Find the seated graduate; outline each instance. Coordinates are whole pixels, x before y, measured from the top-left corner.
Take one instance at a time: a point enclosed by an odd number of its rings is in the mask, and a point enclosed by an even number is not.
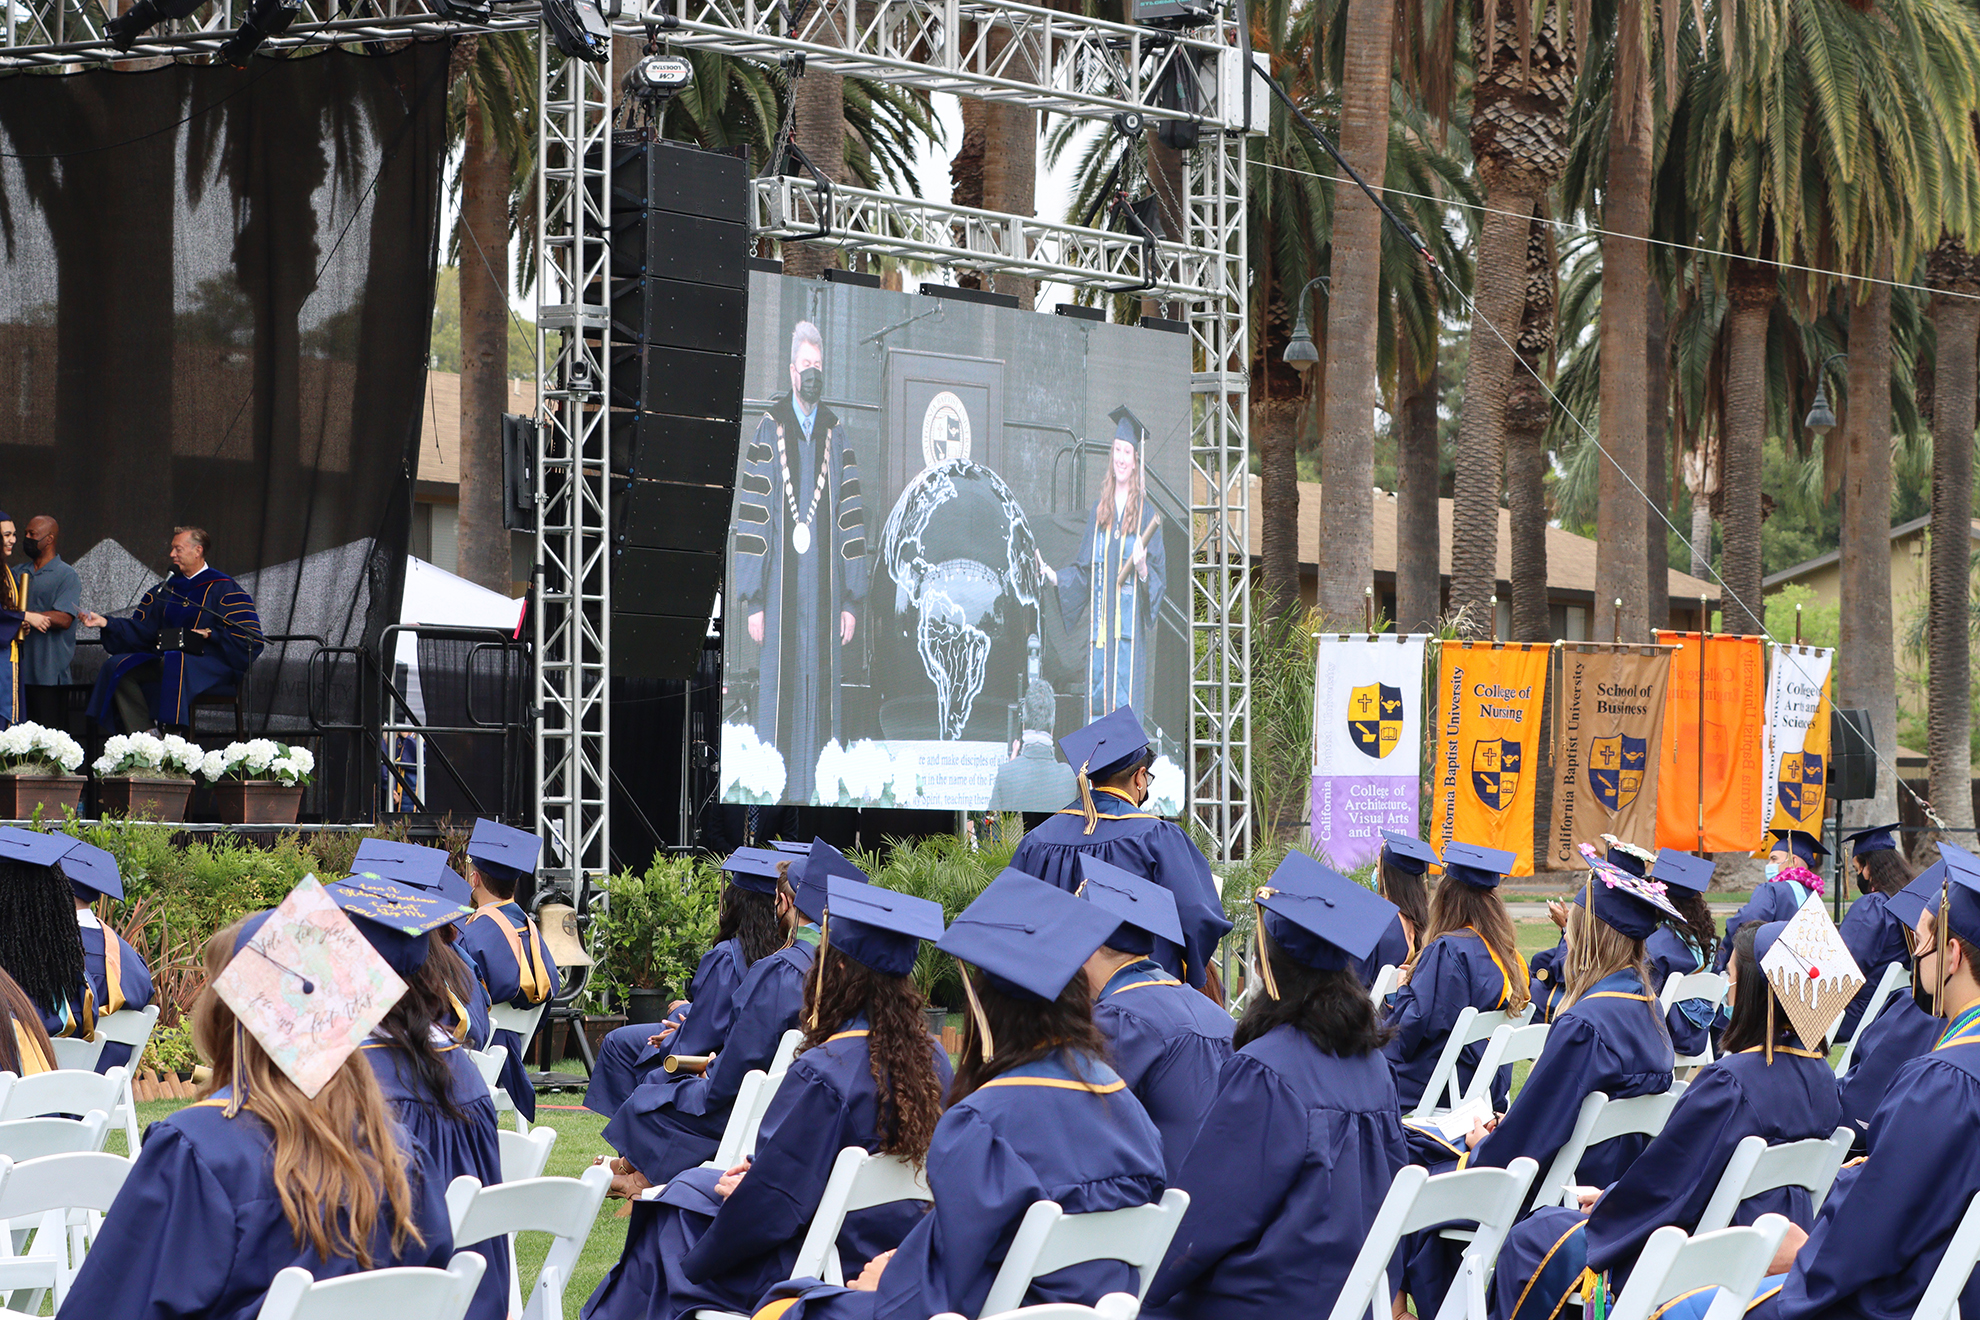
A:
[[[363,873],[326,886],[326,891],[353,920],[358,930],[408,987],[359,1050],[374,1072],[385,1100],[418,1149],[423,1179],[445,1190],[459,1175],[473,1176],[486,1187],[502,1181],[498,1117],[481,1074],[449,1030],[450,990],[433,952],[444,949],[438,931],[470,910],[438,896]],[[456,1245],[482,1254],[487,1268],[468,1313],[472,1320],[506,1320],[511,1264],[507,1239]]]
[[[1518,951],[1512,923],[1496,888],[1515,862],[1513,853],[1453,841],[1443,852],[1444,876],[1432,893],[1430,923],[1417,958],[1403,969],[1401,982],[1389,1000],[1384,1020],[1393,1032],[1383,1050],[1395,1074],[1399,1102],[1405,1111],[1417,1107],[1458,1017],[1466,1007],[1517,1014],[1529,1003],[1529,976]],[[1458,1077],[1460,1088],[1467,1084],[1485,1048],[1482,1042],[1466,1046],[1460,1057]],[[1504,1109],[1509,1093],[1512,1070],[1508,1066],[1491,1084],[1494,1110]]]
[[[752,1157],[731,1170],[689,1168],[649,1197],[635,1202],[624,1253],[583,1308],[585,1320],[676,1320],[703,1308],[746,1312],[773,1285],[788,1278],[840,1152],[851,1146],[924,1164],[952,1073],[948,1057],[928,1032],[923,998],[909,978],[922,944],[943,934],[939,904],[832,875],[817,959],[807,980],[804,1040],[765,1115]],[[849,1214],[838,1241],[842,1271],[850,1277],[872,1258],[896,1248],[925,1211],[912,1200]]]
[[[1216,1090],[1218,1073],[1232,1052],[1233,1020],[1205,996],[1170,976],[1149,957],[1157,939],[1182,941],[1174,901],[1168,890],[1091,857],[1085,857],[1080,896],[1113,914],[1121,923],[1085,964],[1085,975],[1093,997],[1093,1020],[1108,1042],[1111,1062],[1161,1133],[1168,1175],[1172,1181]]]
[[[1216,1096],[1175,1182],[1193,1199],[1148,1298],[1148,1314],[1209,1320],[1247,1320],[1328,1313],[1407,1153],[1392,1074],[1379,1048],[1384,1033],[1358,972],[1395,916],[1393,905],[1299,852],[1292,852],[1256,894],[1262,993],[1254,997],[1236,1033],[1237,1052],[1222,1069]]]
[[[101,900],[122,901],[124,894],[118,864],[110,852],[85,842],[74,842],[56,864],[70,883],[75,909],[75,919],[83,949],[85,971],[100,1017],[123,1009],[142,1010],[150,1004],[154,991],[152,974],[141,956],[114,930],[102,922],[91,906]],[[131,1063],[131,1045],[110,1041],[105,1042],[95,1067],[98,1073]]]
[[[1841,1007],[1833,1001],[1825,1014],[1799,998],[1810,966],[1827,973],[1832,983],[1841,971],[1826,954],[1837,947],[1836,931],[1817,901],[1794,921],[1747,926],[1736,935],[1731,976],[1732,1021],[1724,1036],[1724,1054],[1693,1077],[1660,1133],[1598,1198],[1578,1207],[1546,1206],[1515,1226],[1502,1249],[1492,1284],[1494,1320],[1544,1320],[1559,1314],[1585,1268],[1609,1276],[1610,1293],[1619,1292],[1650,1234],[1668,1224],[1693,1232],[1740,1140],[1758,1134],[1771,1145],[1832,1136],[1841,1121],[1836,1084],[1824,1051],[1824,1033]],[[1808,1191],[1797,1187],[1772,1190],[1744,1201],[1733,1215],[1735,1224],[1752,1224],[1763,1214],[1778,1213],[1806,1229],[1815,1219]],[[1814,1045],[1802,1044],[1805,1026]]]
[[[1850,1040],[1888,966],[1907,960],[1908,928],[1887,911],[1888,900],[1911,882],[1913,875],[1896,846],[1898,823],[1863,829],[1844,837],[1850,845],[1857,894],[1840,923],[1841,936],[1867,982],[1844,1012],[1834,1038],[1837,1044]]]
[[[306,879],[278,909],[232,923],[207,942],[204,956],[208,981],[191,1016],[195,1044],[213,1067],[205,1098],[148,1126],[144,1143],[69,1292],[62,1314],[94,1320],[253,1320],[277,1272],[297,1264],[321,1280],[400,1264],[444,1268],[454,1251],[443,1188],[426,1181],[417,1144],[403,1131],[352,1035],[310,1033],[296,1003],[359,1025],[378,1022],[404,988],[312,880]]]
[[[475,910],[462,929],[461,952],[473,967],[492,1004],[506,1004],[522,1010],[555,998],[560,989],[558,970],[532,917],[515,901],[519,881],[534,874],[542,843],[537,835],[479,818],[467,846],[470,888]],[[500,1030],[492,1032],[489,1043],[506,1047],[508,1052],[499,1081],[525,1120],[534,1120],[536,1095],[523,1058],[526,1043],[514,1031]]]
[[[1124,1082],[1105,1062],[1106,1044],[1092,1020],[1090,991],[1080,969],[1119,923],[1112,913],[1008,868],[955,921],[936,946],[965,964],[963,985],[972,1010],[947,1108],[937,1126],[925,1163],[934,1206],[909,1232],[897,1250],[872,1259],[846,1289],[800,1279],[780,1286],[758,1306],[759,1320],[919,1320],[948,1311],[977,1316],[1027,1211],[1039,1200],[1054,1200],[1069,1214],[1115,1210],[1158,1201],[1165,1188],[1160,1135]],[[1091,1305],[1110,1292],[1137,1290],[1135,1271],[1122,1263],[1101,1261],[1074,1266],[1036,1279],[1019,1305],[1059,1302]]]
[[[0,1072],[10,1072],[20,1077],[55,1070],[53,1048],[39,1013],[30,999],[4,968],[0,966]]]
[[[1980,1182],[1980,1044],[1980,858],[1950,843],[1941,842],[1940,891],[1921,920],[1912,953],[1920,1003],[1946,1024],[1938,1045],[1901,1067],[1870,1126],[1867,1157],[1843,1168],[1808,1233],[1790,1226],[1771,1276],[1764,1279],[1747,1314],[1755,1320],[1812,1320],[1816,1317],[1854,1317],[1858,1320],[1910,1320]],[[1709,1291],[1670,1309],[1670,1320],[1699,1320],[1716,1296]],[[1961,1314],[1980,1314],[1980,1271],[1975,1271],[1958,1297]]]
[[[727,1036],[736,991],[751,965],[782,948],[788,935],[777,909],[777,882],[786,856],[773,850],[744,847],[724,861],[717,940],[701,958],[689,985],[688,999],[674,1003],[663,1021],[628,1025],[608,1033],[600,1046],[585,1094],[585,1107],[610,1119],[631,1093],[661,1069],[667,1054],[695,1056],[718,1052]]]
[[[1207,860],[1177,825],[1140,808],[1149,795],[1155,751],[1130,706],[1123,706],[1059,740],[1069,764],[1075,767],[1079,798],[1028,833],[1013,854],[1010,867],[1072,893],[1082,881],[1079,859],[1088,855],[1167,888],[1175,899],[1184,938],[1181,945],[1159,939],[1151,957],[1170,974],[1202,990],[1218,944],[1231,927]]]
[[[1705,896],[1716,865],[1709,859],[1666,847],[1657,853],[1648,877],[1665,885],[1665,896],[1681,917],[1663,921],[1644,942],[1652,990],[1659,995],[1670,978],[1699,971],[1713,959],[1718,935]],[[1664,1016],[1677,1055],[1701,1055],[1712,1042],[1714,1026],[1722,1025],[1719,1009],[1708,1000],[1694,999],[1674,1003]],[[1613,836],[1603,836],[1612,845],[1607,858],[1614,863],[1618,855]]]
[[[1363,970],[1369,985],[1384,966],[1403,967],[1416,953],[1430,923],[1430,898],[1425,876],[1430,866],[1441,864],[1433,847],[1422,840],[1396,831],[1382,830],[1384,844],[1378,856],[1376,872],[1378,892],[1398,908],[1397,919],[1384,934],[1375,954]]]
[[[1919,971],[1907,945],[1906,962],[1911,971],[1911,984],[1895,989],[1876,1018],[1865,1027],[1839,1084],[1844,1119],[1858,1130],[1853,1155],[1865,1154],[1867,1130],[1899,1069],[1911,1060],[1934,1049],[1945,1024],[1920,1004],[1930,1000],[1919,987]],[[1916,934],[1929,905],[1939,897],[1944,879],[1944,862],[1934,863],[1903,889],[1888,898],[1887,911],[1908,932]]]
[[[790,859],[776,898],[777,912],[790,934],[784,947],[752,964],[734,995],[731,1021],[723,1047],[699,1074],[689,1070],[655,1074],[633,1091],[604,1129],[604,1140],[622,1155],[613,1162],[615,1196],[633,1196],[713,1157],[745,1075],[754,1068],[768,1071],[784,1032],[799,1028],[809,975],[820,936],[817,921],[824,913],[830,875],[863,882],[864,874],[831,845],[815,839],[809,857]]]
[[[472,910],[475,903],[470,886],[452,869],[446,849],[375,838],[361,840],[351,868],[353,873],[373,876],[437,896],[461,908]],[[465,923],[453,920],[437,931],[437,943],[431,957],[445,983],[449,1004],[444,1024],[454,1041],[471,1049],[486,1049],[490,1040],[489,996],[475,969],[458,950]]]
[[[1740,928],[1752,922],[1765,923],[1790,919],[1810,894],[1821,896],[1825,885],[1816,869],[1819,860],[1830,852],[1814,834],[1800,830],[1769,830],[1774,842],[1765,869],[1766,881],[1755,888],[1748,902],[1726,921],[1725,934],[1713,963],[1713,971],[1723,972],[1731,953],[1732,938]]]
[[[76,916],[73,890],[54,865],[76,842],[67,836],[9,827],[0,827],[0,969],[6,970],[36,1008],[48,1037],[93,1040],[99,1003],[87,977],[84,948]]]

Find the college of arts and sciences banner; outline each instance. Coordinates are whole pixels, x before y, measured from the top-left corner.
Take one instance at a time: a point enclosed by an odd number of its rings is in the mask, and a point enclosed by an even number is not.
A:
[[[1568,645],[1563,648],[1561,672],[1554,697],[1555,745],[1552,814],[1546,848],[1550,870],[1586,866],[1577,845],[1608,833],[1649,849],[1656,843],[1659,762],[1671,652],[1661,648],[1635,647],[1626,650]]]
[[[1540,739],[1550,647],[1541,644],[1445,643],[1443,647],[1437,683],[1432,695],[1436,731],[1431,840],[1440,850],[1454,840],[1511,851],[1517,858],[1512,875],[1533,874],[1536,777],[1544,772]]]
[[[1698,634],[1657,630],[1656,641],[1678,646],[1671,659],[1659,776],[1657,845],[1693,852],[1750,852],[1760,840],[1764,766],[1765,696],[1763,638],[1713,635],[1701,640]]]
[[[1769,829],[1803,829],[1820,835],[1825,805],[1829,763],[1830,681],[1834,652],[1829,649],[1775,644],[1772,650],[1766,701],[1767,750],[1763,762],[1762,813]]]
[[[1341,870],[1348,870],[1378,859],[1384,829],[1415,835],[1419,829],[1422,688],[1426,635],[1322,635],[1316,656],[1311,817],[1311,835],[1316,851]]]

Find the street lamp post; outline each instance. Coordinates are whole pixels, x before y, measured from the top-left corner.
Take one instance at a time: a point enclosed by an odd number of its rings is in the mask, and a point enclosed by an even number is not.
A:
[[[1326,286],[1330,289],[1329,276],[1318,276],[1306,282],[1296,300],[1296,320],[1292,335],[1283,353],[1283,361],[1304,375],[1319,361],[1316,344],[1312,341],[1306,309],[1308,293],[1316,286]]]
[[[1826,393],[1825,377],[1828,366],[1834,361],[1847,359],[1847,353],[1837,352],[1825,357],[1817,373],[1817,389],[1804,423],[1807,429],[1818,436],[1826,436],[1836,427],[1837,420]]]

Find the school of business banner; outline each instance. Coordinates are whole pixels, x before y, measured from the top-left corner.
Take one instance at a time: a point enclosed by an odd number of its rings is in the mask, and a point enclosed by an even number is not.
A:
[[[1587,865],[1576,845],[1608,833],[1648,849],[1656,846],[1659,761],[1670,667],[1670,650],[1637,646],[1626,651],[1569,644],[1562,649],[1562,667],[1554,697],[1555,741],[1552,816],[1545,846],[1550,870]]]
[[[1436,725],[1435,797],[1432,808],[1432,840],[1440,850],[1454,839],[1480,846],[1512,851],[1517,858],[1512,875],[1533,874],[1536,777],[1544,772],[1540,739],[1550,647],[1543,644],[1466,643],[1444,643],[1433,701]]]
[[[1766,754],[1764,758],[1761,810],[1769,829],[1803,829],[1820,835],[1825,805],[1829,763],[1830,681],[1834,652],[1826,648],[1780,645],[1771,648],[1769,681],[1766,698]]]
[[[1713,635],[1657,630],[1657,642],[1678,646],[1671,659],[1659,776],[1657,845],[1694,852],[1751,851],[1760,840],[1764,767],[1765,698],[1763,638]]]
[[[1350,869],[1377,860],[1384,828],[1414,835],[1418,831],[1421,773],[1423,676],[1426,635],[1322,635],[1316,655],[1312,784],[1311,837],[1317,851],[1339,869]]]

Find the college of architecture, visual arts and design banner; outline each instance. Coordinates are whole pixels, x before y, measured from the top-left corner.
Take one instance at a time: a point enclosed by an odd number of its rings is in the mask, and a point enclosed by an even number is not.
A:
[[[1696,633],[1657,630],[1657,642],[1678,646],[1671,659],[1659,778],[1657,845],[1693,852],[1751,851],[1759,841],[1762,819],[1760,810],[1764,765],[1765,693],[1762,638],[1714,635],[1703,639]]]
[[[1608,833],[1648,849],[1656,847],[1659,758],[1672,652],[1664,648],[1632,647],[1625,650],[1569,644],[1562,648],[1562,665],[1554,698],[1554,786],[1550,827],[1545,846],[1551,870],[1586,865],[1576,845]]]
[[[1444,643],[1431,705],[1436,731],[1431,840],[1440,850],[1454,840],[1515,853],[1514,875],[1533,874],[1536,777],[1544,772],[1541,726],[1551,648],[1542,644]]]
[[[1427,635],[1329,635],[1319,637],[1316,661],[1313,747],[1311,834],[1316,850],[1343,871],[1377,860],[1384,829],[1415,835],[1419,827],[1422,742],[1422,685]]]
[[[1769,829],[1801,829],[1821,834],[1829,766],[1830,682],[1834,653],[1831,649],[1776,644],[1771,650],[1766,703],[1766,752],[1763,762],[1763,784],[1760,809]]]

